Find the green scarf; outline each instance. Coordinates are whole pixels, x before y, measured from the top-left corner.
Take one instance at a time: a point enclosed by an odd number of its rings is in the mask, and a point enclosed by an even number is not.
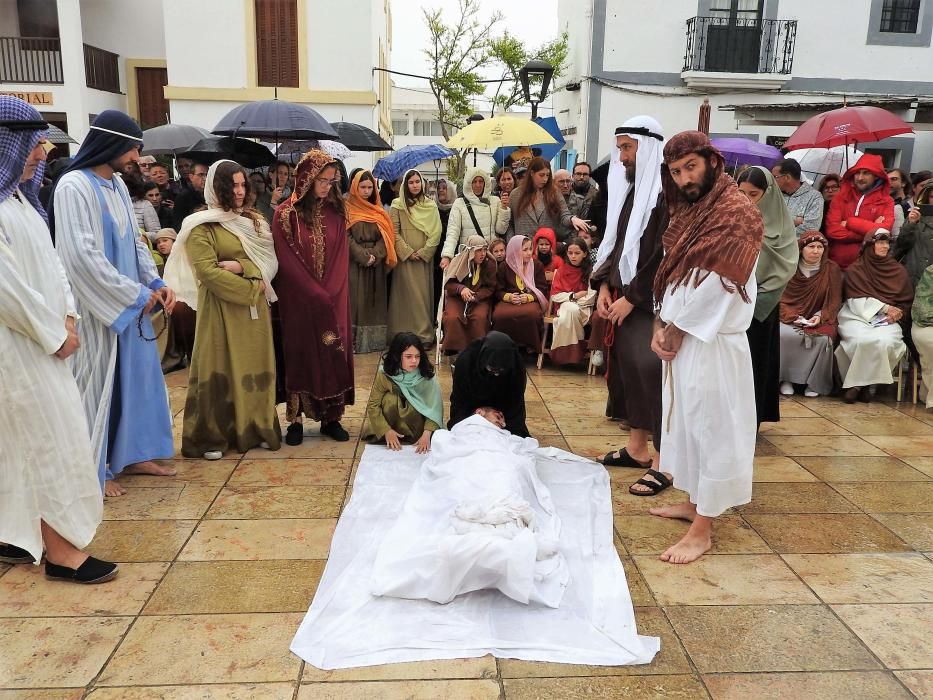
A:
[[[406,206],[404,195],[404,184],[407,180],[411,171],[405,174],[402,180],[402,194],[391,202],[391,208],[398,210],[407,214],[413,226],[423,232],[427,238],[426,246],[435,247],[439,243],[442,231],[442,226],[437,205],[434,201],[422,195],[416,198],[415,204],[410,207]]]
[[[439,426],[443,426],[443,406],[440,385],[436,376],[430,379],[425,379],[418,369],[411,371],[401,371],[395,375],[387,375],[391,381],[397,385],[408,402],[423,416]],[[385,372],[381,364],[378,371]]]
[[[922,327],[926,327],[933,326],[933,265],[929,265],[923,273],[916,287],[911,312],[913,322]]]
[[[763,220],[764,228],[764,236],[755,274],[757,283],[757,295],[754,318],[759,321],[766,319],[779,303],[785,287],[796,272],[799,258],[799,250],[794,222],[784,200],[783,195],[769,170],[755,166],[764,173],[768,182],[768,188],[757,204]]]

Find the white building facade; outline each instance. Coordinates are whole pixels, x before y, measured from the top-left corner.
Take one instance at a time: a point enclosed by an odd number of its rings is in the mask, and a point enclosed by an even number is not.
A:
[[[710,135],[743,137],[780,146],[799,124],[815,114],[848,104],[874,104],[893,111],[913,126],[916,135],[895,137],[859,147],[882,155],[887,165],[915,171],[933,166],[933,0],[848,0],[844,3],[803,0],[665,0],[663,11],[649,11],[639,0],[559,0],[559,25],[570,36],[569,68],[554,99],[555,111],[569,145],[595,164],[606,157],[614,141],[614,128],[633,115],[646,114],[656,117],[668,135],[697,127],[700,104],[708,97],[711,105]]]

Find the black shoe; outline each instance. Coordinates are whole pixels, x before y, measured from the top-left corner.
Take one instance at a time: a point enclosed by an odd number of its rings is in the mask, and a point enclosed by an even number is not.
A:
[[[285,439],[286,445],[295,446],[302,444],[304,435],[303,432],[303,425],[300,423],[292,423],[287,429]]]
[[[844,391],[843,400],[848,404],[853,404],[860,395],[860,387],[852,387]]]
[[[867,386],[860,389],[858,396],[858,401],[866,403],[870,403],[874,395],[873,387]]]
[[[348,441],[350,437],[348,432],[343,428],[339,421],[333,421],[327,424],[322,423],[320,431],[322,435],[326,435],[339,442],[343,442]]]
[[[34,563],[35,559],[28,551],[10,544],[0,544],[0,562],[10,564],[27,564]]]
[[[118,571],[118,566],[113,563],[100,560],[89,556],[78,569],[73,569],[46,561],[45,570],[46,579],[66,580],[82,584],[93,584],[105,582],[115,577]]]

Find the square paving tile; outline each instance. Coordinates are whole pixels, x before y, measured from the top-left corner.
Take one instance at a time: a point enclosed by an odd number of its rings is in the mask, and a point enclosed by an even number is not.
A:
[[[211,519],[334,518],[338,516],[346,491],[345,486],[252,486],[250,487],[224,488],[208,512],[206,518]]]
[[[673,565],[654,556],[636,556],[635,560],[649,587],[660,605],[718,605],[801,604],[818,603],[817,599],[778,555],[717,555],[703,557],[687,566]]]
[[[737,507],[738,511],[743,514],[758,513],[842,513],[857,512],[857,508],[829,486],[821,483],[754,483],[752,501],[748,504]]]
[[[613,677],[514,679],[504,681],[505,697],[509,700],[564,700],[580,698],[597,698],[610,700],[654,698],[661,699],[695,700],[709,697],[697,676],[681,675],[643,676],[617,676]]]
[[[324,560],[287,560],[283,561],[245,561],[175,562],[144,610],[144,615],[163,614],[257,613],[272,612],[305,612],[309,608],[325,565]]]
[[[929,478],[920,471],[909,466],[905,462],[893,457],[798,457],[797,461],[818,478],[827,482],[878,482],[925,481]]]
[[[625,474],[620,477],[621,469],[609,467],[611,483],[611,493],[614,515],[636,515],[647,516],[649,507],[678,504],[686,501],[688,497],[686,493],[675,488],[670,488],[653,497],[634,496],[628,492],[628,487],[637,478],[639,470],[625,469]]]
[[[152,684],[240,683],[297,680],[301,661],[289,651],[289,644],[303,616],[300,612],[299,613],[249,614],[140,617],[98,679],[98,685],[109,686]]]
[[[745,514],[745,518],[748,522],[776,553],[835,553],[909,551],[911,547],[869,516],[861,514]]]
[[[902,460],[912,467],[933,479],[933,457],[915,457],[904,457]]]
[[[914,437],[895,435],[881,435],[877,436],[866,436],[865,440],[882,449],[887,453],[897,457],[923,457],[933,455],[933,435],[918,437]]]
[[[933,603],[933,563],[918,553],[876,553],[872,554],[788,554],[782,556],[790,567],[827,603]]]
[[[687,651],[700,673],[854,670],[875,670],[880,665],[856,637],[840,622],[827,607],[819,605],[766,605],[762,606],[703,606],[666,608],[667,614]]]
[[[259,448],[255,448],[246,453],[245,458],[251,460],[282,459],[353,459],[359,442],[355,437],[346,442],[337,442],[319,435],[317,423],[312,427],[306,423],[305,430],[305,437],[301,445],[295,446],[286,445],[283,440],[282,447],[276,451],[270,451]]]
[[[660,554],[683,536],[688,526],[687,522],[649,515],[617,515],[614,519],[616,530],[629,554]],[[721,554],[770,553],[770,548],[739,515],[725,515],[717,518],[713,531],[713,543],[712,554]]]
[[[805,398],[801,399],[793,399],[782,397],[780,403],[779,410],[782,421],[786,418],[814,418],[820,416],[816,412],[806,405],[810,400]]]
[[[69,582],[46,580],[43,566],[18,566],[0,580],[0,617],[65,617],[137,615],[169,566],[166,562],[152,563],[126,563],[120,565],[117,577],[106,585],[92,586],[78,586]]]
[[[176,469],[177,473],[174,477],[161,477],[146,475],[121,475],[119,479],[119,485],[130,488],[139,487],[156,488],[191,485],[198,486],[222,486],[230,476],[236,466],[236,461],[232,459],[211,460],[195,459],[187,459],[174,462],[170,465]]]
[[[262,486],[346,486],[352,466],[352,459],[297,459],[283,460],[279,459],[251,460],[243,459],[236,468],[227,484],[231,488]]]
[[[132,621],[131,617],[73,617],[69,618],[29,618],[5,620],[0,627],[0,648],[3,652],[0,668],[0,688],[78,688],[87,686],[105,663]]]
[[[886,666],[892,669],[930,669],[933,665],[933,635],[929,634],[933,626],[933,604],[897,604],[893,605],[834,605],[833,609],[848,626],[855,632]]]
[[[632,605],[637,608],[644,606],[655,606],[656,602],[653,597],[648,586],[631,557],[620,554],[620,558],[622,562],[625,573],[627,585],[632,599]],[[617,540],[617,550],[621,547]]]
[[[685,653],[670,624],[659,608],[643,608],[635,607],[637,631],[642,635],[661,637],[661,649],[649,665],[612,666],[595,666],[526,661],[511,659],[500,659],[498,663],[500,672],[503,678],[531,678],[587,676],[648,675],[661,675],[690,673],[691,669]]]
[[[793,457],[802,456],[883,456],[884,452],[876,445],[851,435],[845,436],[769,436],[764,439],[772,444],[785,455]]]
[[[88,700],[261,700],[291,700],[294,696],[296,683],[273,683],[245,684],[232,684],[134,687],[97,688],[88,695]]]
[[[170,561],[176,556],[197,525],[197,520],[106,520],[98,528],[94,539],[87,550],[91,555],[106,560],[119,562]]]
[[[807,672],[803,673],[768,673],[705,675],[703,680],[714,700],[780,700],[845,698],[852,700],[910,700],[912,696],[898,682],[892,674],[883,672]]]
[[[926,514],[913,513],[909,514],[873,514],[872,517],[890,529],[910,546],[919,551],[928,551],[933,550],[933,514]]]
[[[753,481],[758,482],[813,482],[818,481],[816,477],[791,458],[780,456],[761,456],[754,459]]]
[[[782,414],[780,422],[774,423],[763,423],[760,430],[760,434],[766,437],[781,436],[810,436],[833,435],[849,435],[848,431],[835,423],[825,418],[815,417],[787,417]]]
[[[478,658],[439,660],[390,664],[338,670],[321,670],[310,664],[305,664],[302,678],[302,682],[388,681],[407,680],[472,679],[483,679],[494,678],[497,674],[496,659],[489,655]]]
[[[104,510],[104,520],[127,520],[196,519],[201,518],[221,488],[218,486],[172,486],[153,488],[129,488],[124,496],[105,499]]]
[[[933,436],[933,426],[911,417],[900,414],[893,416],[856,417],[836,416],[833,420],[837,425],[853,434],[866,437],[871,436]]]
[[[914,694],[918,700],[933,700],[933,671],[898,671],[893,674]]]
[[[833,488],[848,500],[866,512],[873,513],[933,513],[933,482],[916,482],[909,484],[909,488],[902,484],[896,483],[881,488],[875,483],[834,483]]]
[[[334,519],[277,519],[273,520],[215,520],[202,522],[178,558],[184,561],[306,559],[326,559],[336,523]]]
[[[47,688],[36,690],[6,690],[0,689],[0,700],[81,700],[84,696],[84,689],[72,690],[58,690]]]
[[[302,685],[297,696],[298,700],[369,700],[373,698],[388,700],[436,700],[441,697],[450,700],[498,700],[500,693],[498,681],[491,680],[443,680],[352,682],[336,684],[332,683],[314,683]]]

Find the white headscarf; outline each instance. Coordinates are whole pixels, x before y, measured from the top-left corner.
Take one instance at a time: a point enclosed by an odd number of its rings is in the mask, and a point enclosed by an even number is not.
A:
[[[619,217],[631,187],[635,188],[633,207],[626,228],[623,251],[619,261],[619,270],[623,284],[629,284],[636,274],[640,248],[640,240],[656,205],[661,191],[661,169],[664,141],[648,135],[633,133],[625,133],[638,142],[636,161],[635,183],[628,183],[618,147],[613,145],[607,182],[608,190],[608,205],[605,234],[599,247],[596,268],[600,267],[612,254],[616,243]],[[646,129],[651,133],[661,135],[662,129],[660,123],[648,116],[636,116],[623,123],[623,128]]]
[[[186,243],[193,229],[202,224],[217,223],[238,238],[247,256],[259,269],[265,284],[265,297],[269,304],[278,300],[271,283],[278,270],[278,263],[275,253],[271,230],[265,219],[261,219],[258,233],[253,220],[234,211],[225,211],[221,206],[214,187],[214,180],[218,166],[223,163],[233,163],[228,160],[220,160],[211,165],[208,172],[204,192],[207,210],[193,213],[184,219],[181,230],[166,264],[163,276],[166,285],[175,291],[177,299],[197,311],[198,284],[194,269],[186,249]]]

